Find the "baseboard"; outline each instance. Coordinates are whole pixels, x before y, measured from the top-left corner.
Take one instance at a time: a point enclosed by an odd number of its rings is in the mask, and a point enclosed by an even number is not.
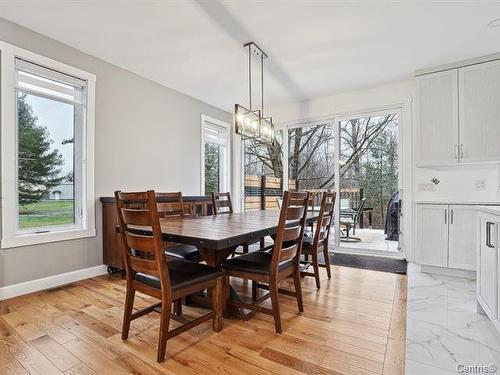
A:
[[[459,277],[463,278],[472,279],[476,279],[476,271],[465,270],[442,267],[436,266],[420,265],[420,272],[433,274],[437,274],[445,276]]]
[[[29,281],[2,287],[0,287],[0,301],[11,298],[39,291],[56,287],[89,278],[102,275],[107,273],[107,265],[100,265],[92,267],[69,272]]]

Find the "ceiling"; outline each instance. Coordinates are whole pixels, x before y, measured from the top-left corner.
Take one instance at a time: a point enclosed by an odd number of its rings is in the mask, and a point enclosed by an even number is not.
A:
[[[157,82],[226,110],[231,110],[234,103],[247,104],[247,58],[242,43],[255,40],[268,54],[265,72],[266,107],[293,101],[300,101],[411,77],[414,70],[500,51],[500,27],[490,28],[486,24],[500,16],[500,2],[476,1],[327,1],[269,0],[265,1],[175,0],[80,0],[14,1],[0,0],[0,16]]]

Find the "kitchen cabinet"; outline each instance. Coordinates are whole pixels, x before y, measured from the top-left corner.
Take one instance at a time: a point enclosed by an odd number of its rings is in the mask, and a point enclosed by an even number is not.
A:
[[[417,227],[416,258],[418,263],[425,265],[435,266],[467,270],[476,270],[476,264],[477,209],[471,205],[427,204],[417,204]]]
[[[426,204],[417,206],[417,237],[416,241],[417,247],[417,262],[427,265],[447,267],[448,229],[448,205],[434,205]]]
[[[477,244],[478,254],[477,261],[478,265],[477,280],[477,299],[479,304],[486,314],[492,321],[498,330],[500,326],[499,311],[500,313],[500,292],[499,283],[500,261],[498,253],[499,247],[499,239],[500,209],[497,215],[481,212],[479,214]]]
[[[488,62],[459,69],[459,128],[460,150],[460,162],[469,162],[500,161],[500,61]]]
[[[500,104],[500,60],[494,60],[417,76],[415,80],[416,88],[416,108],[415,113],[417,142],[415,155],[417,166],[452,165],[472,163],[500,162]]]
[[[468,205],[449,205],[449,227],[448,246],[449,250],[448,267],[453,268],[469,270],[476,270],[476,247],[477,225],[477,210],[474,206]]]
[[[416,78],[417,114],[417,148],[416,152],[417,164],[423,165],[444,164],[456,164],[458,161],[457,149],[458,129],[458,100],[457,69],[425,75]]]

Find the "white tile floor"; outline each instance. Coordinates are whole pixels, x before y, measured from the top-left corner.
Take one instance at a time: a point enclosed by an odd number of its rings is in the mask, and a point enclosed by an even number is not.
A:
[[[406,348],[406,375],[421,375],[458,374],[458,365],[492,365],[500,369],[500,334],[496,332],[491,322],[484,315],[476,313],[475,280],[420,273],[418,265],[410,264],[408,272],[408,296],[407,319]],[[498,373],[496,372],[483,372],[481,373]]]

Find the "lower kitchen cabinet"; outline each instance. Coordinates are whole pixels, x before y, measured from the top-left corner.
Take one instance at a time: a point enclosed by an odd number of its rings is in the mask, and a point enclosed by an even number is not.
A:
[[[477,226],[477,213],[476,206],[470,205],[426,204],[417,204],[417,211],[416,259],[418,263],[425,265],[444,267],[466,270],[476,270],[476,248]]]

